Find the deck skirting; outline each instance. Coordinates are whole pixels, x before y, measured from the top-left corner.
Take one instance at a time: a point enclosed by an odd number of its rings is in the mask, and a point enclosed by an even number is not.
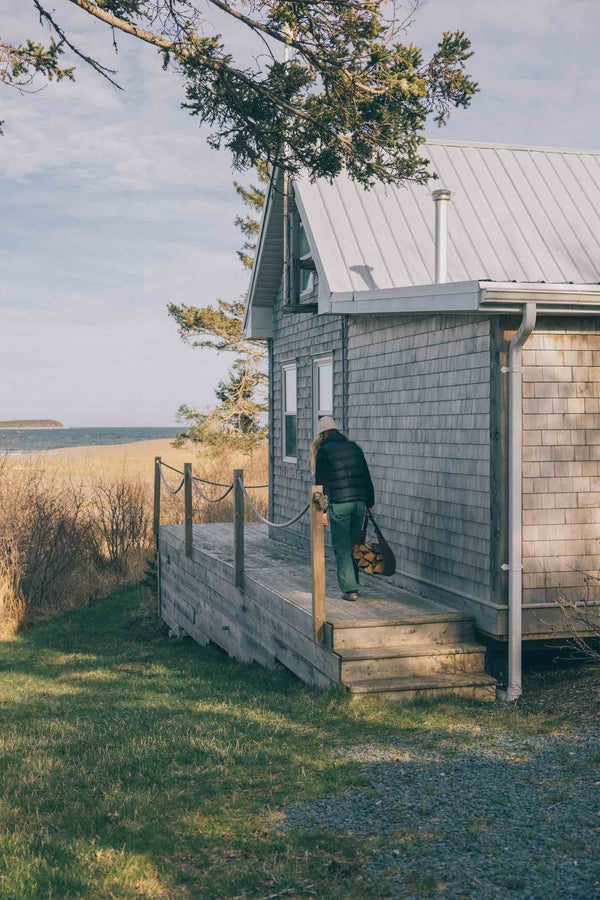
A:
[[[495,682],[484,671],[485,648],[474,642],[472,616],[408,593],[382,579],[367,578],[359,602],[347,603],[339,598],[333,566],[326,563],[326,583],[330,586],[322,642],[316,642],[310,590],[310,563],[307,550],[295,549],[269,538],[264,526],[248,522],[245,531],[245,567],[237,586],[233,561],[233,530],[230,524],[193,526],[191,556],[186,554],[184,526],[167,525],[160,528],[159,543],[160,616],[177,635],[188,634],[201,645],[212,641],[240,662],[256,662],[270,669],[279,662],[308,684],[327,688],[343,684],[359,696],[382,694],[398,700],[455,693],[487,700],[494,698]]]
[[[271,668],[279,661],[306,683],[323,686],[331,686],[340,683],[340,656],[333,651],[315,643],[312,634],[312,617],[280,595],[252,577],[245,575],[241,589],[235,587],[233,565],[210,555],[194,544],[193,559],[186,558],[182,537],[166,530],[177,526],[163,526],[161,530],[160,551],[161,617],[175,631],[181,629],[201,644],[212,641],[242,662],[256,662]]]

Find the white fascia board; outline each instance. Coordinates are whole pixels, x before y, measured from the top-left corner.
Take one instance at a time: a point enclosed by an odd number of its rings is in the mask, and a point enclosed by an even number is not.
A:
[[[248,323],[249,313],[253,305],[253,298],[256,281],[260,267],[262,254],[265,240],[266,227],[270,213],[273,188],[279,176],[279,171],[275,169],[269,182],[267,194],[261,216],[258,244],[252,269],[250,284],[248,292],[244,315],[243,326],[243,336],[245,334]]]
[[[489,313],[508,312],[528,301],[537,302],[541,311],[545,305],[551,313],[570,314],[583,310],[590,314],[600,314],[600,284],[554,284],[478,281],[414,286],[366,291],[340,292],[331,295],[331,312],[351,315],[413,313],[474,312]]]
[[[479,310],[481,290],[477,281],[446,283],[352,292],[340,292],[332,294],[331,312],[343,314],[383,314],[425,312],[473,312]]]
[[[273,337],[273,311],[271,307],[264,307],[253,306],[248,309],[242,332],[243,338],[249,340],[265,340]]]

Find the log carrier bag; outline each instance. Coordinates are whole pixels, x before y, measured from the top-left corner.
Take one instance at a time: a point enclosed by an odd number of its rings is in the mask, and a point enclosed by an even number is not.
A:
[[[353,548],[352,553],[360,571],[369,574],[380,574],[386,576],[392,576],[396,570],[396,560],[393,552],[384,537],[373,516],[367,514],[364,519],[363,527]],[[366,540],[369,521],[371,521],[377,537],[377,544]]]

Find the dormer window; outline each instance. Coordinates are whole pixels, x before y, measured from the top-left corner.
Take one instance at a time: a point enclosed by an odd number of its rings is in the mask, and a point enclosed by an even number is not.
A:
[[[290,228],[289,291],[289,301],[292,306],[297,306],[315,303],[317,298],[318,278],[307,233],[295,203],[291,202]]]
[[[298,215],[298,229],[299,233],[298,250],[299,286],[300,301],[304,297],[308,295],[312,298],[315,284],[316,275],[310,247],[304,226]]]

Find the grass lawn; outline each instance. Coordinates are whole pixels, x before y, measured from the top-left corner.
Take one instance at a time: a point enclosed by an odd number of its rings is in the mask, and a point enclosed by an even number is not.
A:
[[[347,694],[309,689],[283,669],[275,673],[235,663],[215,647],[200,648],[190,641],[172,642],[155,617],[154,602],[145,589],[135,587],[33,628],[0,645],[0,898],[241,898],[386,896],[385,879],[364,881],[363,866],[387,838],[367,838],[321,831],[276,831],[277,816],[293,803],[344,792],[348,787],[367,785],[358,761],[332,752],[338,747],[393,740],[401,731],[427,743],[443,732],[465,742],[482,726],[521,734],[547,732],[563,726],[533,705],[528,711],[464,702],[403,705],[352,700]]]

